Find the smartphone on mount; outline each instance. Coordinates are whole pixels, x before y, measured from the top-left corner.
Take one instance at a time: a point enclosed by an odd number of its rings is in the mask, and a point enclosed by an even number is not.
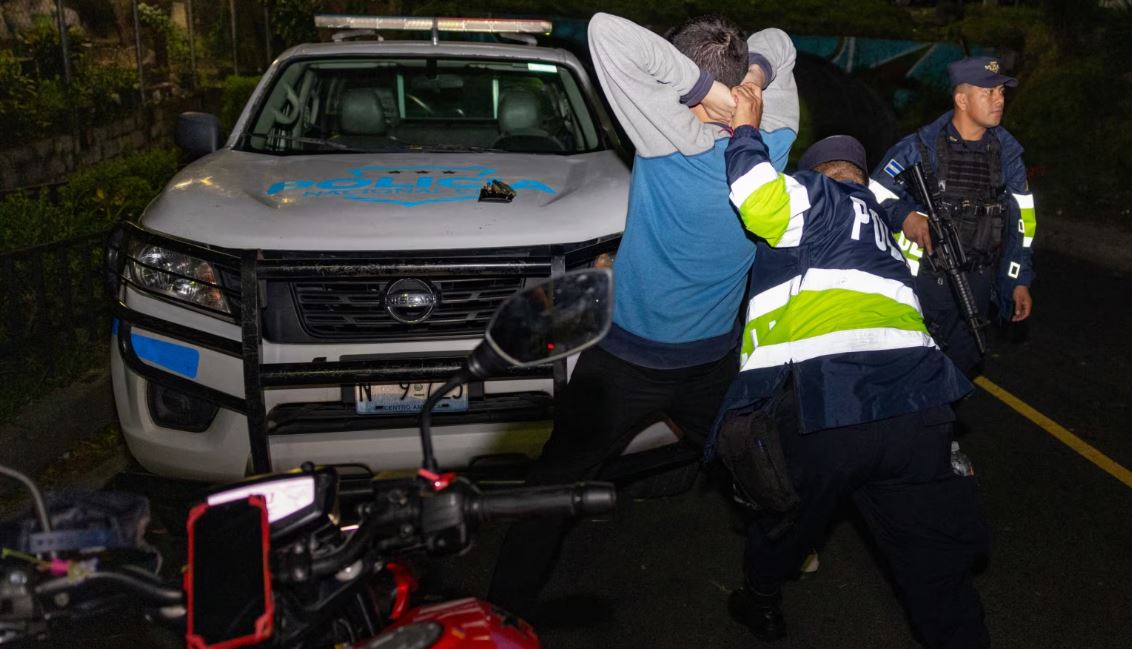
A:
[[[217,504],[202,503],[191,509],[188,520],[188,569],[185,575],[185,588],[187,607],[187,626],[186,641],[188,649],[227,649],[259,643],[271,638],[274,613],[268,556],[270,547],[268,512],[264,496],[252,495],[245,498]]]

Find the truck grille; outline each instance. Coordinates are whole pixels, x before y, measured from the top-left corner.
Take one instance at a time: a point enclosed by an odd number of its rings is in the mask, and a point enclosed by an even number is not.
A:
[[[482,335],[494,311],[501,302],[524,285],[524,277],[475,277],[432,278],[427,281],[440,301],[425,321],[415,324],[405,324],[394,319],[385,309],[385,293],[393,279],[323,281],[299,281],[291,284],[291,291],[298,318],[304,331],[311,337],[325,339],[367,341]]]

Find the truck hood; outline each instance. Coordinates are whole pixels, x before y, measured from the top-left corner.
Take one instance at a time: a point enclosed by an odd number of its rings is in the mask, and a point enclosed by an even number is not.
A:
[[[612,150],[566,156],[500,153],[398,153],[273,156],[225,149],[193,163],[176,176],[145,213],[141,223],[146,229],[199,243],[230,248],[311,251],[425,250],[521,246],[587,241],[624,230],[630,171]],[[481,186],[494,178],[507,183],[517,194],[511,203],[478,201]]]

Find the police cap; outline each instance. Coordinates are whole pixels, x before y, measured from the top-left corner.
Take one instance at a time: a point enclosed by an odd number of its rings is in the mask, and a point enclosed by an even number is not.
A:
[[[811,170],[823,163],[840,160],[850,162],[867,174],[866,154],[863,145],[856,139],[848,135],[833,135],[820,140],[809,147],[799,159],[798,166],[799,170]]]
[[[1012,87],[1017,86],[1018,83],[1016,79],[1000,73],[1000,64],[997,58],[981,56],[962,59],[949,64],[948,69],[950,84],[952,88],[964,83],[985,88],[992,88],[1001,85]]]

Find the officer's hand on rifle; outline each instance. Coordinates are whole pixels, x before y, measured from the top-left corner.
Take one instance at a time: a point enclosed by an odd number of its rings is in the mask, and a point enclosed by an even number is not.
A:
[[[1028,318],[1032,310],[1032,297],[1028,287],[1019,285],[1013,289],[1013,300],[1014,312],[1011,320],[1014,322],[1019,322]]]
[[[932,245],[929,222],[927,216],[917,211],[912,211],[907,215],[902,228],[905,238],[915,243],[925,250],[929,256],[932,252]]]
[[[736,105],[730,124],[733,129],[746,124],[757,128],[760,126],[763,109],[762,89],[752,84],[745,83],[730,89]]]

